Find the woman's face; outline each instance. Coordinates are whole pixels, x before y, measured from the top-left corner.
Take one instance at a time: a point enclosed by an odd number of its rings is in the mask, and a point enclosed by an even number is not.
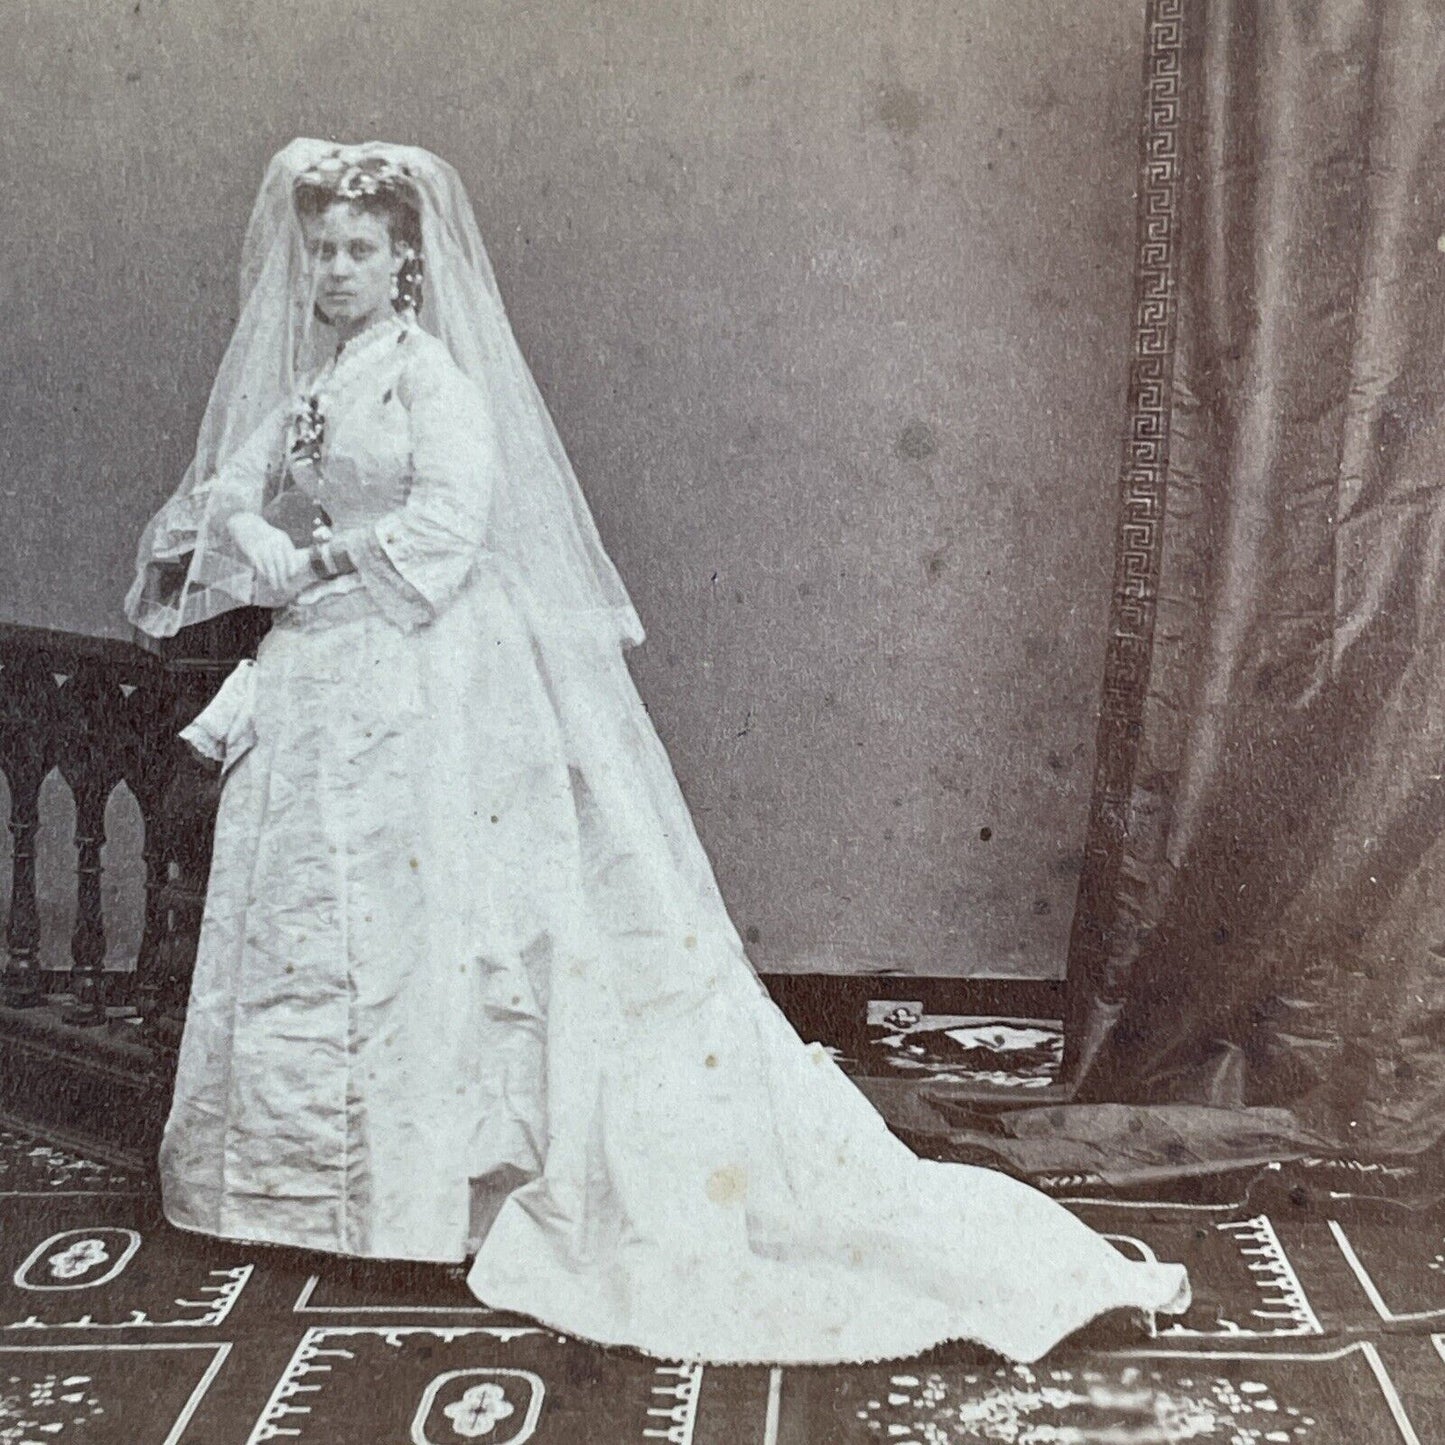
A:
[[[328,207],[320,216],[305,219],[302,226],[315,286],[316,303],[332,324],[344,333],[360,330],[384,309],[391,306],[393,277],[399,261],[399,249],[393,245],[386,218],[341,201]]]

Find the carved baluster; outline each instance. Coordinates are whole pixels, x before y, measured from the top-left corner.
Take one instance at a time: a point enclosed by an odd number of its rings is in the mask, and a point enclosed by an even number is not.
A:
[[[168,851],[158,804],[151,806],[143,805],[144,920],[141,940],[136,961],[134,1003],[138,1017],[145,1018],[155,1005],[159,981],[160,952],[166,935],[165,889],[169,874]]]
[[[105,841],[104,816],[108,790],[96,781],[88,781],[76,790],[77,906],[71,941],[71,986],[77,1005],[62,1015],[66,1022],[84,1026],[104,1025],[107,1021],[104,972],[107,944],[103,914],[101,850]]]
[[[144,909],[142,934],[135,963],[131,1000],[137,1017],[143,1020],[154,1006],[159,980],[159,956],[166,932],[165,888],[169,873],[167,832],[163,809],[166,786],[175,763],[176,744],[173,734],[174,689],[158,664],[139,660],[134,674],[135,689],[127,703],[128,719],[125,776],[142,816],[142,860],[144,868]]]
[[[71,985],[77,1004],[62,1016],[66,1022],[82,1026],[102,1026],[107,1022],[104,969],[107,948],[103,914],[101,849],[104,843],[104,816],[107,799],[121,775],[122,763],[114,722],[121,697],[102,664],[87,659],[78,665],[74,675],[61,690],[63,718],[59,747],[60,769],[74,795],[76,816],[77,884],[75,925],[71,941],[72,966]]]
[[[10,912],[6,933],[8,960],[5,974],[4,1001],[9,1007],[30,1008],[44,1001],[40,984],[39,935],[36,870],[36,838],[39,820],[38,799],[45,771],[37,758],[18,758],[5,765],[11,793],[9,828],[12,841],[12,884]]]
[[[49,767],[53,739],[55,682],[48,669],[32,655],[18,654],[7,657],[0,685],[0,763],[9,784],[11,799],[9,826],[12,842],[12,882],[10,912],[6,928],[7,960],[3,992],[4,1003],[13,1008],[31,1008],[43,1002],[39,953],[39,916],[37,895],[36,854],[40,790]]]

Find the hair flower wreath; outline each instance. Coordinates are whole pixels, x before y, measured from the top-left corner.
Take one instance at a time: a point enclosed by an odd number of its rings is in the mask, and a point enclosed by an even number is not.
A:
[[[339,148],[296,175],[294,184],[297,188],[310,187],[328,191],[341,200],[359,200],[386,195],[393,195],[411,204],[416,204],[415,186],[410,167],[385,155],[373,154],[350,160]]]

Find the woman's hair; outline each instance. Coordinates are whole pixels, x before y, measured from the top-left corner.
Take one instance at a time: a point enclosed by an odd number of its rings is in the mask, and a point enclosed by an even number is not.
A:
[[[405,249],[406,257],[399,269],[393,306],[398,310],[420,311],[422,303],[422,225],[413,183],[407,172],[381,157],[371,157],[351,165],[331,158],[298,175],[293,185],[293,203],[300,220],[319,219],[332,205],[347,204],[364,213],[384,218],[393,243]]]
[[[356,195],[348,195],[331,186],[303,181],[295,186],[295,203],[298,215],[304,220],[320,218],[332,205],[348,204],[365,213],[380,216],[386,220],[393,241],[420,253],[422,242],[420,215],[415,203],[401,193],[399,189],[390,187]]]

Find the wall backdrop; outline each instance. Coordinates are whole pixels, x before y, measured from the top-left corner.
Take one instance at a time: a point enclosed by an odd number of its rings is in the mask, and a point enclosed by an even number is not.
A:
[[[1142,21],[1141,0],[801,0],[756,4],[471,0],[405,5],[267,0],[38,0],[0,12],[0,152],[8,181],[0,250],[0,498],[0,619],[126,636],[119,608],[141,524],[180,477],[234,313],[239,240],[266,158],[294,134],[421,143],[454,162],[471,190],[512,321],[651,636],[631,661],[739,925],[760,968],[1060,976],[1082,849],[1112,556],[1112,510],[1127,359]],[[66,807],[58,799],[45,824],[51,946],[63,948]],[[135,880],[116,874],[124,914]]]

